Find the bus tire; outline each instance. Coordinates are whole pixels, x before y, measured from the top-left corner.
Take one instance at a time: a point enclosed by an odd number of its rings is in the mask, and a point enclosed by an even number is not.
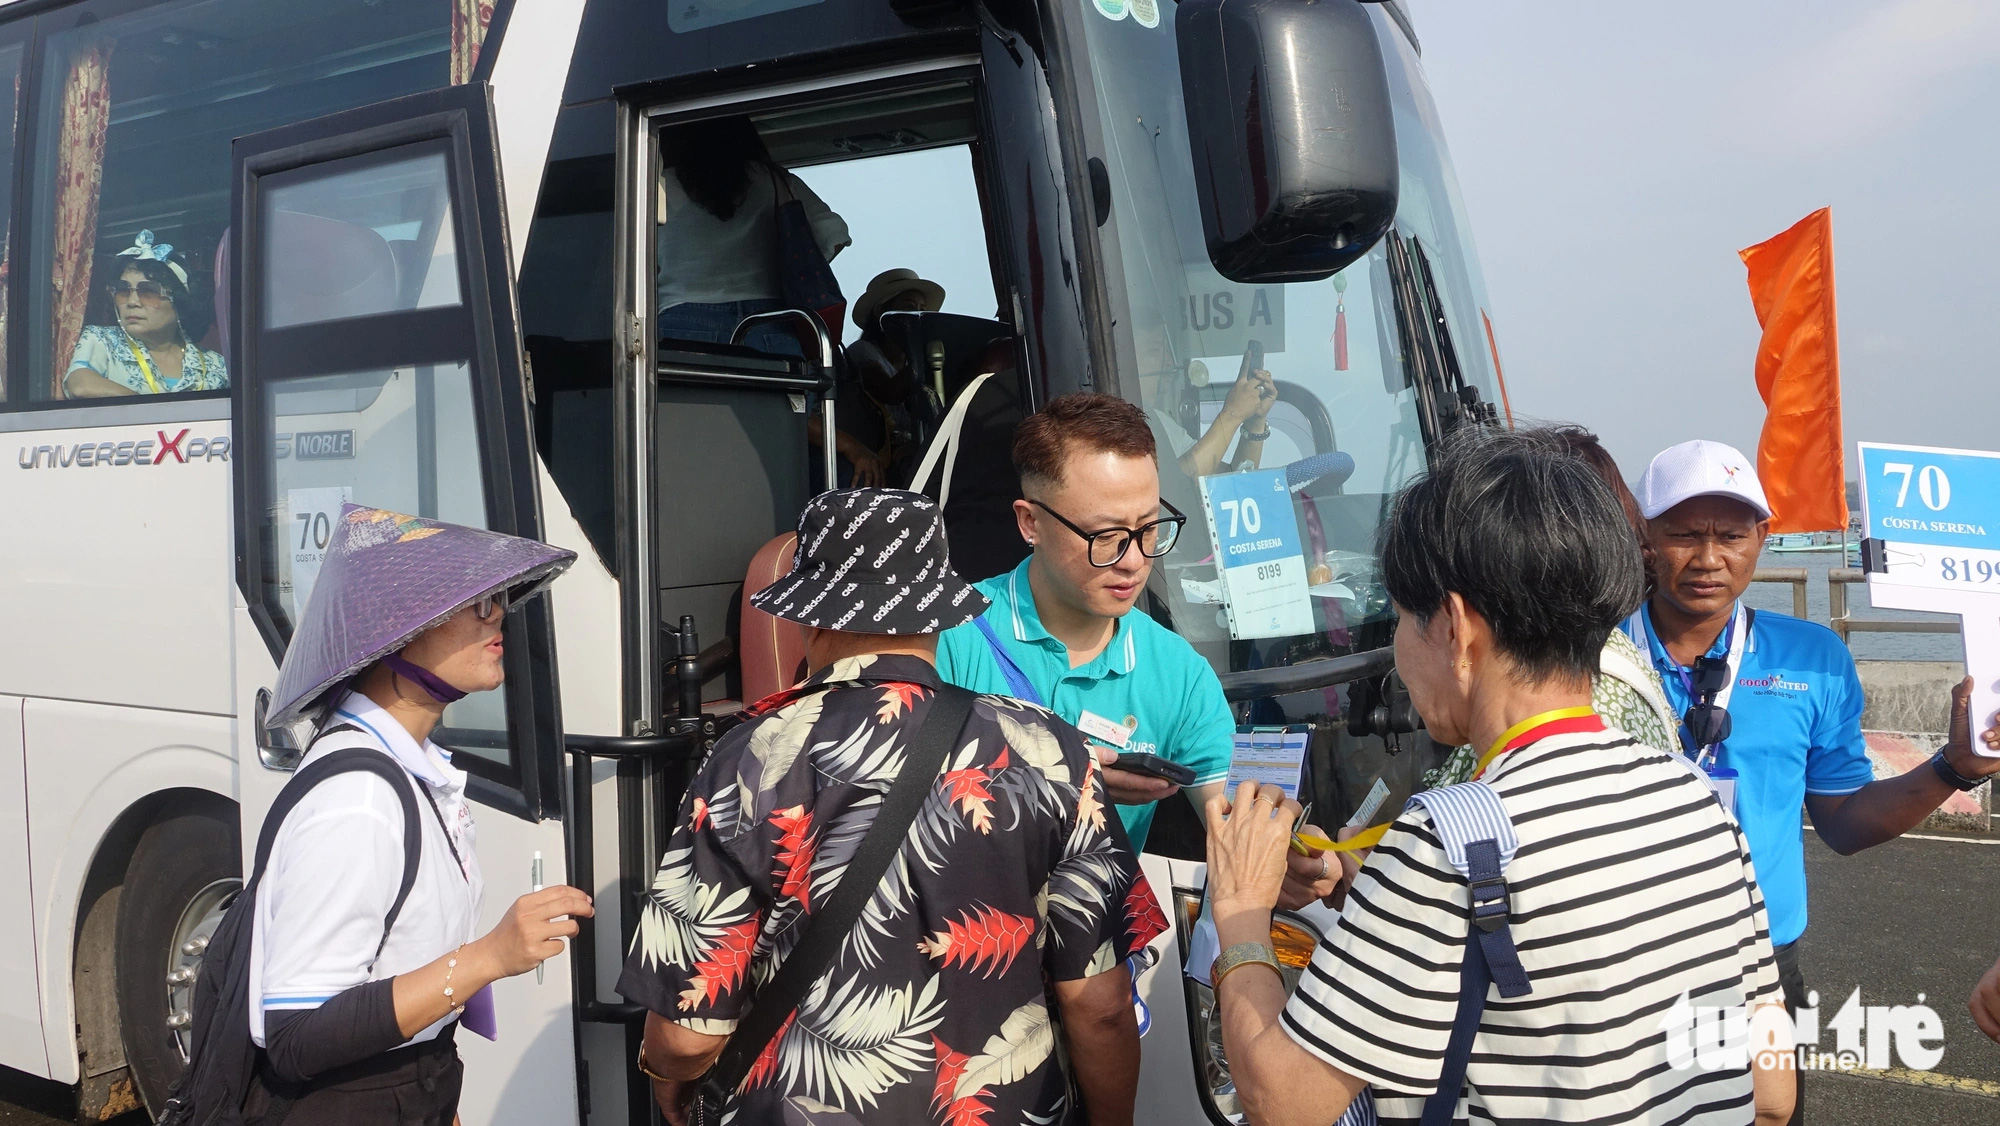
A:
[[[192,970],[198,969],[201,953],[227,905],[241,885],[239,839],[234,807],[178,811],[150,824],[140,836],[122,886],[116,933],[117,989],[120,1031],[127,1060],[146,1107],[157,1115],[185,1067],[187,1026],[192,999]]]

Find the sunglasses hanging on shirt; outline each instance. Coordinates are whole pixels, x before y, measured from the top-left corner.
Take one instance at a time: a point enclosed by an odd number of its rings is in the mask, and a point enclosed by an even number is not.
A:
[[[1696,701],[1687,710],[1683,718],[1689,735],[1697,748],[1705,748],[1724,742],[1731,734],[1731,719],[1727,709],[1713,702],[1730,681],[1730,666],[1726,658],[1705,656],[1697,659],[1691,669],[1690,686]]]

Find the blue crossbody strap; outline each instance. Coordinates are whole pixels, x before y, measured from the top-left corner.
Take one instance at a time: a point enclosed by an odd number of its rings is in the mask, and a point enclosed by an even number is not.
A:
[[[1509,904],[1504,870],[1519,848],[1511,821],[1496,793],[1484,783],[1472,782],[1416,794],[1409,801],[1428,810],[1448,859],[1467,881],[1471,892],[1471,920],[1462,966],[1459,1000],[1436,1091],[1426,1099],[1421,1126],[1451,1126],[1487,998],[1489,985],[1498,985],[1501,997],[1512,998],[1529,994],[1532,987],[1522,965],[1508,924]]]
[[[1036,689],[1027,676],[1006,650],[992,624],[983,616],[974,619],[975,625],[985,638],[993,653],[1010,688],[1011,696],[1044,707],[1048,706],[1047,702]]]

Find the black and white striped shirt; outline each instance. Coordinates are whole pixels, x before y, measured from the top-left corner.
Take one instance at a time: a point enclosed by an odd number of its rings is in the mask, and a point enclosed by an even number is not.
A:
[[[1660,1123],[1743,1126],[1754,1117],[1748,1068],[1673,1067],[1666,1028],[1684,996],[1698,1006],[1754,1005],[1778,999],[1778,981],[1763,901],[1743,838],[1703,781],[1684,765],[1616,730],[1552,736],[1504,754],[1486,774],[1513,821],[1521,846],[1505,873],[1510,893],[1510,925],[1533,992],[1516,1000],[1490,995],[1473,1049],[1458,1119],[1471,1122]],[[1447,859],[1426,811],[1414,806],[1398,819],[1357,876],[1336,931],[1321,945],[1282,1017],[1292,1039],[1325,1061],[1373,1084],[1382,1122],[1417,1122],[1425,1096],[1435,1089],[1456,1006],[1469,917],[1469,889]]]

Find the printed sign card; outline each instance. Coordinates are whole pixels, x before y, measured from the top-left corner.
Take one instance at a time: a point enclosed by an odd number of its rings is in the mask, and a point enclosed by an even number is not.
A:
[[[1313,632],[1313,614],[1301,539],[1284,470],[1274,469],[1206,476],[1199,479],[1231,635],[1238,640],[1296,635]]]
[[[2000,706],[2000,453],[1859,442],[1865,536],[1863,560],[1872,606],[1960,615],[1967,671],[1975,678],[1972,712],[1974,730],[1980,730]],[[1973,739],[1974,751],[1990,755],[1980,739]]]

